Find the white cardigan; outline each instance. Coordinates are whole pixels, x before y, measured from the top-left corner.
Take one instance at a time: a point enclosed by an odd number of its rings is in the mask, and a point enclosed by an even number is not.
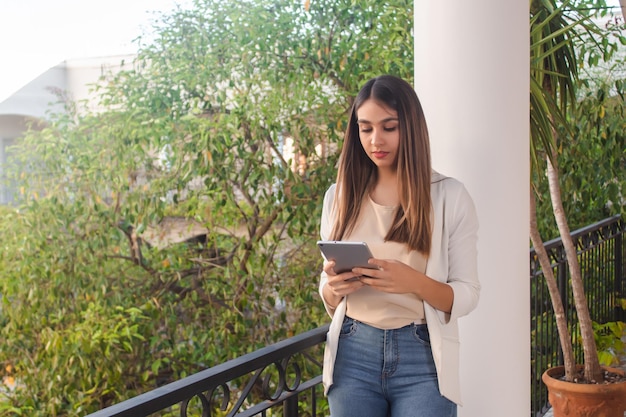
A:
[[[437,371],[440,394],[461,406],[459,374],[459,349],[458,318],[471,312],[477,306],[480,290],[477,269],[477,243],[478,221],[473,201],[462,183],[452,178],[433,172],[431,183],[431,196],[433,208],[434,220],[431,250],[426,269],[426,276],[441,282],[447,282],[453,289],[454,299],[451,313],[447,314],[432,307],[428,303],[424,303],[425,315],[429,331],[432,351]],[[346,297],[342,300],[336,308],[332,309],[323,298],[322,289],[328,278],[322,271],[319,291],[327,311],[333,319],[328,332],[324,358],[323,381],[325,395],[333,382],[333,372],[340,331],[346,312]],[[325,194],[321,224],[321,239],[328,240],[332,225],[332,208],[336,184],[332,185]]]

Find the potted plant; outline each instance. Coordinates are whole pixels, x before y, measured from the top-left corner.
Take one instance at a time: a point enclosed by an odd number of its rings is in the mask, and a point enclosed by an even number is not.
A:
[[[545,160],[553,212],[564,246],[571,277],[571,282],[584,356],[584,364],[575,364],[571,335],[567,326],[564,308],[550,262],[538,231],[535,200],[535,187],[531,186],[531,221],[530,236],[546,280],[555,314],[560,343],[563,352],[564,366],[547,369],[541,378],[548,388],[549,398],[555,416],[586,416],[623,417],[626,406],[626,379],[622,371],[600,365],[594,335],[594,330],[586,299],[580,267],[561,199],[557,153],[558,129],[565,131],[567,136],[572,133],[566,114],[577,105],[577,88],[579,61],[575,42],[584,33],[593,37],[600,34],[599,29],[588,17],[573,10],[564,11],[571,5],[566,1],[559,6],[556,0],[530,0],[531,18],[531,84],[530,88],[531,148],[532,169],[537,171]],[[583,399],[583,403],[576,403],[578,397]],[[602,49],[603,44],[599,42],[597,46]]]

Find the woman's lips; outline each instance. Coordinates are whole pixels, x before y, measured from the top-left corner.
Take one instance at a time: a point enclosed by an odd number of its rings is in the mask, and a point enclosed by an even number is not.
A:
[[[379,151],[375,151],[371,154],[376,158],[381,159],[388,155],[388,152]]]

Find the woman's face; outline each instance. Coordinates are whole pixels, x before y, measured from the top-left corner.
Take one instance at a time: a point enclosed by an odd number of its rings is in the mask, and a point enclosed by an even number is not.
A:
[[[397,161],[400,138],[399,131],[399,123],[398,116],[396,111],[372,99],[368,99],[356,110],[360,141],[365,151],[369,157],[379,169],[386,169],[394,171],[397,165]]]

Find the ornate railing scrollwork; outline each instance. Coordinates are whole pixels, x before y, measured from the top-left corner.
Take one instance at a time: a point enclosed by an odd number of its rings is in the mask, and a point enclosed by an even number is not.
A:
[[[257,370],[251,375],[244,388],[237,391],[237,396],[233,395],[231,388],[227,383],[223,383],[206,393],[199,393],[180,402],[180,417],[191,417],[189,414],[191,409],[190,404],[194,399],[200,399],[202,417],[213,417],[213,410],[219,409],[229,416],[235,416],[245,404],[257,404],[261,401],[265,401],[269,404],[279,402],[285,393],[292,393],[297,391],[300,386],[303,377],[301,368],[297,361],[298,357],[304,360],[311,360],[311,356],[301,355],[289,355],[289,356]],[[293,375],[293,382],[289,385],[289,375]],[[320,366],[319,362],[315,362],[316,366]],[[234,404],[230,402],[236,397]],[[216,401],[222,402],[217,406]]]
[[[218,365],[94,413],[87,417],[139,417],[150,416],[164,409],[169,414],[178,407],[181,417],[197,416],[201,410],[202,417],[211,417],[218,409],[230,416],[246,416],[265,415],[265,411],[271,408],[282,407],[291,411],[295,400],[295,412],[287,411],[283,414],[297,416],[298,393],[307,391],[312,397],[312,405],[316,404],[315,397],[321,392],[314,389],[321,384],[321,347],[326,338],[329,325],[325,325]],[[244,389],[239,389],[243,384],[246,380]]]
[[[202,407],[202,417],[211,417],[210,402],[203,393],[197,393],[194,397],[186,399],[180,403],[180,413],[181,417],[188,417],[188,409],[190,401],[196,398],[200,399]]]
[[[262,388],[263,396],[265,400],[274,401],[278,400],[283,393],[284,392],[295,392],[299,386],[302,376],[300,367],[296,361],[292,361],[293,356],[289,356],[281,361],[273,364],[277,369],[279,378],[278,383],[274,383],[275,389],[274,394],[270,394],[272,373],[266,373],[263,379]],[[290,365],[293,367],[295,375],[295,380],[293,385],[288,385],[287,378],[287,370]]]

